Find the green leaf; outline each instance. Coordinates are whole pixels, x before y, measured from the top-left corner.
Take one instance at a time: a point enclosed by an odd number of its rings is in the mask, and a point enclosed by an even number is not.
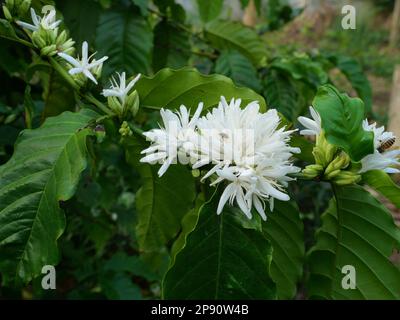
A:
[[[266,105],[262,96],[247,88],[240,88],[234,85],[231,79],[221,75],[204,75],[192,68],[186,68],[178,70],[174,70],[167,68],[161,70],[152,77],[148,77],[142,76],[136,86],[140,99],[141,105],[157,109],[163,108],[176,109],[182,104],[193,109],[199,102],[203,102],[206,109],[217,105],[220,100],[220,96],[225,96],[228,100],[233,97],[242,99],[242,103],[245,104],[255,100],[259,101],[262,112],[266,110]]]
[[[101,286],[104,293],[108,299],[115,300],[140,300],[142,297],[140,287],[132,281],[132,279],[128,275],[119,273],[111,276],[107,275],[101,279]]]
[[[18,37],[15,32],[13,27],[12,26],[8,21],[4,19],[0,19],[0,37],[2,37],[11,40],[18,41],[19,38]]]
[[[96,29],[101,11],[99,3],[95,1],[67,0],[57,0],[57,6],[61,11],[63,13],[64,21],[70,32],[72,37],[76,43],[76,47],[80,48],[83,41],[88,41],[90,45],[95,39],[96,33]]]
[[[183,31],[172,24],[165,20],[161,20],[156,26],[154,30],[154,38],[153,61],[153,69],[157,71],[164,67],[168,66],[172,68],[180,68],[188,64],[188,59],[189,61],[191,47],[189,41],[189,36],[187,32]]]
[[[263,65],[266,58],[266,49],[264,44],[255,31],[242,25],[242,24],[236,22],[215,20],[207,24],[205,28],[205,36],[212,44],[212,45],[221,50],[232,49],[237,50],[247,57],[256,67]]]
[[[316,243],[310,252],[309,261],[311,274],[308,285],[308,295],[313,298],[336,299],[400,299],[400,270],[389,260],[394,248],[400,248],[400,230],[395,224],[389,211],[360,186],[335,187],[336,202],[332,200],[330,208],[322,215],[322,226],[317,233]],[[341,269],[346,265],[354,266],[356,274],[356,288],[344,290],[342,286],[342,280],[345,276]]]
[[[313,101],[313,106],[320,114],[322,121],[322,127],[324,130],[328,141],[333,144],[340,147],[355,161],[359,161],[365,156],[374,152],[374,133],[363,130],[362,123],[365,115],[364,104],[359,98],[351,98],[345,94],[339,93],[337,89],[330,85],[325,85],[320,87]]]
[[[147,16],[148,14],[148,0],[132,0],[132,3],[138,7],[139,7],[141,15],[143,16]]]
[[[308,140],[302,136],[296,135],[295,135],[291,137],[290,144],[291,147],[295,147],[300,148],[301,152],[302,153],[296,154],[294,154],[293,157],[306,162],[309,163],[314,163],[315,160],[313,155],[312,152],[315,145],[309,140]]]
[[[89,122],[98,116],[93,111],[85,110],[79,113],[73,113],[67,112],[57,117],[49,118],[39,129],[23,131],[17,141],[14,155],[6,164],[0,167],[0,269],[5,284],[15,280],[21,280],[27,282],[41,273],[43,265],[56,265],[59,259],[59,254],[57,248],[57,240],[63,232],[65,227],[65,217],[59,206],[59,202],[69,200],[73,195],[79,180],[80,174],[86,167],[86,138],[93,131],[89,128],[85,129]]]
[[[362,175],[364,182],[377,191],[389,200],[398,208],[400,208],[400,188],[392,179],[388,174],[383,171],[379,170],[374,170],[366,172]]]
[[[352,86],[356,91],[358,95],[364,102],[366,107],[366,111],[369,112],[372,110],[372,91],[370,83],[368,79],[364,73],[362,68],[356,59],[347,56],[341,55],[330,55],[329,59],[347,78],[350,82]]]
[[[127,10],[123,11],[108,11],[101,14],[97,29],[96,42],[96,46],[99,56],[103,56],[107,55],[109,59],[104,65],[104,76],[108,76],[115,71],[125,71],[129,76],[133,73],[150,73],[151,69],[151,55],[153,48],[153,34],[150,26],[146,20],[140,16],[136,16]]]
[[[168,299],[272,299],[276,297],[276,287],[269,275],[272,252],[271,245],[262,233],[256,230],[243,228],[242,219],[246,219],[240,210],[227,206],[220,215],[215,214],[218,202],[214,196],[213,201],[205,204],[200,211],[198,224],[194,231],[188,235],[186,246],[177,254],[175,263],[167,273],[163,282],[163,298]]]
[[[300,218],[299,210],[295,204],[288,202],[276,201],[273,213],[267,214],[268,220],[262,224],[262,228],[264,235],[271,243],[273,250],[271,268],[271,274],[272,280],[277,284],[277,291],[279,299],[292,299],[295,295],[297,291],[297,284],[301,278],[303,273],[303,268],[305,249],[304,243],[303,224]]]
[[[136,233],[140,249],[144,251],[157,251],[161,249],[178,234],[183,216],[189,211],[192,206],[195,199],[195,187],[193,177],[188,169],[184,166],[175,164],[171,165],[165,174],[161,178],[156,175],[159,167],[139,162],[141,156],[140,153],[147,145],[143,142],[135,138],[126,140],[125,144],[127,161],[137,169],[140,174],[142,181],[142,186],[136,194],[136,204],[138,223],[136,229]]]
[[[44,80],[44,86],[43,99],[45,103],[42,115],[42,121],[48,117],[56,116],[66,111],[73,111],[76,105],[74,93],[72,89],[60,75],[55,71],[51,70],[49,74],[45,73],[42,73]]]
[[[203,22],[208,22],[215,19],[220,15],[223,5],[223,0],[196,0],[199,10],[200,16]]]
[[[290,121],[295,121],[301,113],[301,105],[298,101],[298,94],[295,85],[291,79],[287,75],[280,73],[276,70],[272,69],[265,77],[263,80],[263,94],[267,102],[267,105],[272,108],[275,108],[281,113]]]
[[[222,53],[216,61],[215,68],[215,72],[221,74],[225,75],[231,78],[237,85],[251,88],[257,92],[261,91],[261,84],[259,79],[257,75],[257,70],[253,66],[251,62],[244,56],[236,50],[230,50],[222,52]]]
[[[328,75],[322,67],[320,63],[313,61],[309,56],[305,55],[297,55],[278,59],[271,64],[271,67],[285,72],[291,77],[296,80],[300,80],[308,84],[316,89],[320,86],[328,82]]]

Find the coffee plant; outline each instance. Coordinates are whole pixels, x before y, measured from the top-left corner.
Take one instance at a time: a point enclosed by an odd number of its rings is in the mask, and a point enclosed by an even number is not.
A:
[[[371,86],[357,60],[345,55],[315,50],[310,52],[274,45],[268,41],[269,32],[280,27],[296,15],[278,1],[270,1],[270,23],[257,31],[232,20],[224,10],[223,1],[203,0],[192,1],[199,18],[195,20],[180,3],[170,0],[67,0],[6,0],[2,5],[3,16],[0,20],[0,164],[0,296],[29,298],[190,299],[400,299],[400,270],[391,257],[400,247],[400,230],[386,206],[379,201],[384,198],[400,209],[400,189],[389,175],[400,172],[399,151],[395,146],[395,135],[367,119],[373,118]],[[51,265],[57,272],[57,290],[42,289],[43,267]],[[334,69],[350,84],[350,96],[331,77]],[[256,1],[257,10],[262,10],[261,1]],[[237,1],[245,8],[247,1]]]

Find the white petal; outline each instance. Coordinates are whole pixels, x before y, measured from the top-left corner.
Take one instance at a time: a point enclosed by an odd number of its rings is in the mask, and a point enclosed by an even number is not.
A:
[[[267,217],[265,213],[264,206],[257,196],[253,196],[253,200],[254,206],[264,221],[268,220],[267,219]]]
[[[222,194],[218,205],[217,212],[218,216],[222,212],[223,208],[230,197],[231,197],[232,193],[233,191],[234,193],[235,185],[232,183],[227,186]]]
[[[88,68],[91,69],[95,67],[96,67],[104,62],[108,59],[108,56],[105,56],[100,59],[93,62],[88,65]]]
[[[97,80],[96,79],[89,70],[85,69],[84,68],[83,73],[85,76],[96,84],[98,84]]]
[[[21,21],[16,21],[17,24],[26,29],[33,31],[37,31],[38,29],[39,28],[34,25],[29,24]]]
[[[163,164],[158,171],[158,176],[161,177],[167,170],[171,164],[173,160],[172,159],[168,159],[167,161],[163,163]]]
[[[87,41],[84,41],[82,44],[82,62],[86,63],[84,64],[88,63],[88,45]]]
[[[131,80],[126,89],[127,94],[134,86],[139,79],[140,79],[141,75],[140,73],[132,80]]]
[[[77,60],[71,56],[62,52],[58,53],[58,55],[64,59],[73,66],[77,68],[80,67],[81,67],[81,63]]]

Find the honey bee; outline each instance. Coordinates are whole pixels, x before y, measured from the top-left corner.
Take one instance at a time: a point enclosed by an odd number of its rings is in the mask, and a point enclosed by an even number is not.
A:
[[[391,148],[394,144],[396,140],[396,138],[394,137],[392,137],[385,140],[381,141],[381,143],[377,150],[381,153],[382,153],[387,150]]]

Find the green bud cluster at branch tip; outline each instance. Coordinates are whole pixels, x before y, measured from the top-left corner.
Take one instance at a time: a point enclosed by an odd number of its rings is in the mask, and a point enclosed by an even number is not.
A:
[[[313,152],[315,163],[306,167],[301,174],[303,178],[328,181],[332,181],[338,185],[344,185],[358,183],[361,179],[361,175],[356,171],[354,172],[350,170],[351,166],[351,159],[347,154],[328,142],[323,131],[317,136],[316,145],[313,150]]]
[[[7,20],[12,21],[17,18],[25,16],[28,12],[31,5],[31,0],[6,0],[3,6],[3,11],[4,15]]]
[[[133,134],[132,130],[130,128],[128,123],[126,122],[128,121],[123,121],[119,130],[119,132],[123,137],[132,136]]]
[[[61,20],[56,20],[56,12],[54,8],[48,10],[42,17],[36,14],[35,9],[30,8],[32,24],[17,20],[16,23],[23,28],[31,39],[34,46],[39,49],[42,56],[53,56],[60,52],[70,55],[74,53],[74,47],[75,42],[70,38],[68,38],[68,33],[64,30],[59,34],[59,25],[61,24]]]

